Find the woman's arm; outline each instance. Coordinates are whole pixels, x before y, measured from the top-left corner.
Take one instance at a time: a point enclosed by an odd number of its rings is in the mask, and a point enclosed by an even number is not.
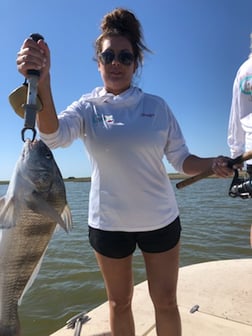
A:
[[[228,162],[229,158],[222,156],[215,157],[211,158],[203,158],[193,155],[189,155],[184,161],[183,165],[183,169],[186,174],[191,175],[196,175],[208,170],[212,169],[213,173],[221,177],[227,177],[233,174],[233,170],[228,167]]]
[[[58,119],[55,108],[51,89],[50,80],[50,75],[48,74],[47,78],[43,82],[39,84],[38,89],[38,93],[40,98],[42,102],[43,107],[41,111],[37,114],[37,124],[40,131],[41,132],[46,134],[50,134],[56,132],[58,128]]]

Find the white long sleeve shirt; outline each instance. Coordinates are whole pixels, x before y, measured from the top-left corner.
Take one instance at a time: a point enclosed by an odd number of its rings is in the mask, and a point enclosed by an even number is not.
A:
[[[233,94],[230,114],[228,132],[228,144],[230,148],[231,156],[234,158],[240,155],[245,151],[252,150],[252,54],[249,59],[244,62],[238,70],[234,81],[233,88]],[[252,159],[246,162],[252,165]]]
[[[179,214],[174,192],[162,161],[164,154],[176,170],[182,172],[182,165],[189,152],[179,126],[175,118],[164,100],[159,97],[144,93],[138,88],[132,86],[129,90],[117,96],[106,92],[105,88],[97,88],[89,94],[84,95],[65,110],[59,114],[59,127],[56,133],[48,135],[40,133],[42,139],[52,148],[68,146],[75,138],[81,138],[84,142],[90,159],[92,170],[89,203],[89,218],[88,223],[92,227],[110,231],[147,231],[161,228],[171,223]]]

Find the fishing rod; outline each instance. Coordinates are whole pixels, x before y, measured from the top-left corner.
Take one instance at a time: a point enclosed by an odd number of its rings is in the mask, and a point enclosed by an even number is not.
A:
[[[176,184],[176,188],[179,189],[183,188],[192,184],[202,179],[210,176],[214,174],[214,172],[211,167],[210,169],[207,170],[201,173],[185,179],[181,181]],[[252,151],[247,151],[249,152],[246,152],[234,159],[229,159],[228,163],[228,167],[232,169],[235,164],[240,164],[252,158]]]
[[[36,123],[36,115],[38,111],[37,100],[37,87],[40,75],[40,71],[35,69],[30,69],[28,70],[27,71],[27,77],[26,81],[28,85],[27,90],[27,94],[26,103],[24,106],[24,126],[21,132],[22,140],[25,141],[25,132],[29,129],[32,133],[32,137],[31,141],[34,141],[36,136],[35,121]],[[37,43],[40,39],[44,40],[43,36],[37,33],[35,33],[30,35],[30,39],[31,37]]]

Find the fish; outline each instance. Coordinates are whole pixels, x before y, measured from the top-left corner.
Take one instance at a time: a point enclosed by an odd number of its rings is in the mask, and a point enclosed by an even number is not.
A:
[[[48,246],[53,234],[61,226],[66,232],[70,231],[73,225],[71,211],[67,202],[65,186],[60,170],[57,165],[51,151],[45,143],[39,139],[32,141],[28,139],[24,143],[22,150],[11,177],[6,194],[0,198],[0,336],[21,336],[21,325],[18,314],[18,307],[21,303],[24,294],[29,289],[37,275]]]

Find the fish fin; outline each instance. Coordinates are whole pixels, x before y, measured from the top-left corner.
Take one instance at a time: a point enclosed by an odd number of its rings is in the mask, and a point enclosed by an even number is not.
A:
[[[18,207],[16,206],[15,205],[15,200],[14,196],[12,197],[7,197],[5,196],[0,198],[0,228],[6,229],[14,227],[16,224],[16,223],[18,216],[18,210],[17,212]]]
[[[26,203],[27,207],[31,209],[33,211],[42,215],[49,217],[55,221],[67,232],[68,232],[69,220],[69,215],[64,215],[64,220],[62,217],[52,206],[37,194],[33,193],[33,200],[27,200]],[[64,208],[63,213],[65,213],[65,209]]]
[[[68,205],[69,204],[66,204],[61,215],[61,217],[63,221],[65,224],[66,230],[67,232],[71,231],[72,227],[73,229],[73,224],[71,211]]]

